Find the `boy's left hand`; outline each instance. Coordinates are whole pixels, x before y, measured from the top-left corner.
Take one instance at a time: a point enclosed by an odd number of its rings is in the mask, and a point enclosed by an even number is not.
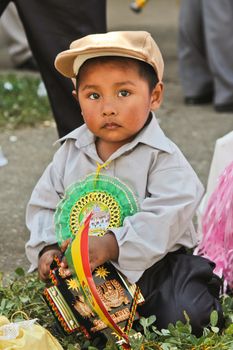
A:
[[[118,260],[119,253],[119,249],[117,241],[114,234],[110,232],[108,234],[108,232],[103,236],[90,236],[89,239],[89,260],[92,273],[95,269],[95,268],[109,260],[116,261]]]
[[[110,260],[117,261],[119,253],[119,249],[117,241],[114,234],[108,231],[104,236],[89,236],[89,260],[92,273],[95,269],[95,268]],[[70,276],[70,271],[68,268],[67,262],[65,258],[63,258],[61,264],[61,273],[66,277]],[[61,252],[65,252],[70,242],[69,238],[61,244]]]

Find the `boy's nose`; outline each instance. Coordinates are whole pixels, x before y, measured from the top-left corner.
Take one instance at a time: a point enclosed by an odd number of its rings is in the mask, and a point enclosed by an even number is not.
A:
[[[105,117],[110,116],[114,116],[117,114],[113,111],[107,110],[102,112],[104,113],[102,114],[104,118]]]
[[[113,102],[108,101],[103,104],[102,112],[102,116],[106,117],[107,116],[113,116],[117,114],[116,109]]]

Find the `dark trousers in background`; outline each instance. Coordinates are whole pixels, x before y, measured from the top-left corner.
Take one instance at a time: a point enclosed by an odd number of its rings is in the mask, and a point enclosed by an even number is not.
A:
[[[209,324],[210,320],[210,315],[213,310],[217,310],[219,317],[219,326],[223,327],[223,315],[219,299],[219,295],[221,284],[221,280],[213,272],[214,264],[208,260],[201,257],[186,254],[182,249],[176,252],[167,254],[163,259],[145,271],[143,275],[137,283],[140,287],[145,300],[144,304],[138,307],[139,316],[149,317],[151,315],[156,315],[156,325],[159,329],[166,328],[170,322],[174,324],[179,320],[186,322],[183,311],[185,310],[190,319],[193,333],[198,336],[202,335],[203,328]]]
[[[50,0],[14,0],[16,6],[23,24],[33,54],[38,64],[39,69],[46,87],[54,116],[56,122],[59,135],[61,137],[83,124],[83,119],[78,104],[72,96],[73,85],[69,79],[62,76],[58,73],[54,67],[54,61],[57,54],[62,51],[68,49],[71,42],[88,34],[95,33],[106,32],[106,0]],[[0,16],[9,1],[5,0],[0,0]]]
[[[233,25],[233,4],[232,0],[181,0],[180,7],[178,51],[180,76],[185,97],[205,96],[213,92],[213,102],[216,106],[229,105],[233,106]]]

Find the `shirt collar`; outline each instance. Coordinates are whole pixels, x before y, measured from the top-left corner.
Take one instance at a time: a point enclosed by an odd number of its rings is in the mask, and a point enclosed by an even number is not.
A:
[[[134,139],[133,141],[128,144],[129,148],[133,148],[139,143],[145,144],[159,150],[164,151],[168,153],[172,153],[172,151],[169,140],[164,133],[160,127],[156,118],[152,111],[152,116],[150,122],[143,129]],[[56,143],[66,141],[67,139],[71,139],[75,140],[75,144],[78,148],[82,148],[94,143],[95,141],[95,137],[89,130],[85,124],[80,127],[74,130],[65,136],[56,141]]]
[[[172,150],[169,139],[166,136],[160,127],[156,118],[153,112],[150,114],[152,114],[151,119],[147,126],[145,126],[132,142],[132,144],[137,145],[135,144],[142,143],[148,145],[156,149],[167,152],[168,153],[172,153]]]
[[[71,139],[75,140],[75,143],[79,149],[95,142],[95,137],[89,130],[86,125],[87,124],[83,124],[82,126],[74,130],[63,137],[57,140],[56,143],[63,142],[67,140],[67,139]]]

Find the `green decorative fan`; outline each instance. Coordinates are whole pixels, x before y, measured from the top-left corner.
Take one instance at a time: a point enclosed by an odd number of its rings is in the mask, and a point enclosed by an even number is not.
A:
[[[82,181],[80,181],[70,186],[67,190],[64,197],[58,204],[55,214],[55,231],[59,245],[63,241],[71,237],[77,233],[81,225],[90,212],[92,212],[92,217],[89,228],[89,234],[94,235],[102,235],[109,229],[121,226],[125,217],[131,216],[138,211],[138,205],[134,194],[123,182],[116,178],[100,174],[97,177],[95,173],[89,175]]]

